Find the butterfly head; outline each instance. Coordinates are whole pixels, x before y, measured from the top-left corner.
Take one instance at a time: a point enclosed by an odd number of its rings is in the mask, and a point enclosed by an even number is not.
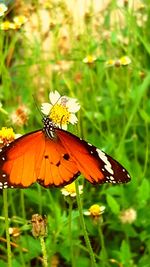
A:
[[[49,117],[43,117],[42,122],[43,120],[44,125],[43,129],[47,136],[51,139],[56,138],[55,129],[56,126],[55,125]]]

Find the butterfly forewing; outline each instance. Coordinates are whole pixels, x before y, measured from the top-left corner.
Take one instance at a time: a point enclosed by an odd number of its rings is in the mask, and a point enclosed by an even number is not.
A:
[[[126,183],[130,181],[130,176],[129,174],[123,166],[111,157],[104,152],[92,145],[83,140],[80,139],[76,136],[68,132],[58,129],[57,128],[56,132],[67,151],[73,156],[73,158],[77,165],[79,170],[85,177],[87,179],[92,183]]]

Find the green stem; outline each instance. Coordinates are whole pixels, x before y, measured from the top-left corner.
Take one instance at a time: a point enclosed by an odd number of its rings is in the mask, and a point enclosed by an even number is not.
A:
[[[41,236],[39,237],[40,241],[42,250],[43,258],[43,267],[47,267],[48,265],[47,253],[46,248],[45,241],[43,236]]]
[[[101,218],[100,217],[98,222],[99,222],[98,228],[99,236],[100,236],[101,248],[100,257],[102,261],[101,264],[102,264],[101,267],[109,266],[109,263],[107,263],[108,259],[107,252],[105,247],[104,238],[102,230]]]
[[[72,234],[72,208],[73,204],[72,199],[69,199],[69,216],[68,220],[69,228],[69,232],[70,246],[71,259],[71,263],[72,265],[70,266],[74,267],[75,266],[75,262],[73,253],[73,249]]]
[[[77,201],[79,212],[80,220],[83,232],[86,245],[90,256],[91,262],[91,267],[96,267],[96,263],[93,251],[91,245],[87,232],[85,223],[83,215],[82,205],[79,192],[78,182],[77,180],[75,181],[76,187],[76,195]]]
[[[8,265],[6,266],[11,267],[12,267],[11,249],[10,239],[9,230],[9,225],[8,210],[8,204],[7,193],[7,189],[3,189],[3,194],[4,208],[5,224],[6,233],[7,247],[7,253]]]
[[[24,194],[23,190],[21,190],[20,195],[21,201],[22,215],[23,219],[26,220],[25,207]]]

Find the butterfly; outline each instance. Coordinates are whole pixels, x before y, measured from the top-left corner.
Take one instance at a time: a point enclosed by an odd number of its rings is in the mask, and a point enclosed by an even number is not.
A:
[[[26,188],[36,182],[45,187],[56,186],[63,186],[70,183],[81,174],[92,184],[114,183],[112,184],[121,183],[126,183],[130,181],[130,176],[126,169],[123,167],[115,160],[104,152],[69,132],[55,126],[49,117],[44,117],[43,120],[44,125],[43,129],[28,133],[8,144],[0,149],[0,189],[7,188]]]

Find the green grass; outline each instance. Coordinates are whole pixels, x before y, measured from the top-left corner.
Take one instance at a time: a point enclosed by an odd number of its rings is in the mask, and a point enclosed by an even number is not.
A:
[[[101,13],[94,14],[92,8],[86,15],[86,19],[84,23],[84,31],[75,28],[71,15],[62,0],[45,9],[51,20],[51,27],[44,33],[40,12],[44,7],[36,1],[28,1],[31,6],[29,20],[36,14],[39,22],[31,31],[32,35],[28,38],[24,29],[28,30],[26,24],[18,30],[0,31],[0,104],[0,127],[12,127],[16,133],[24,134],[42,127],[41,116],[35,105],[34,97],[39,107],[42,102],[48,102],[48,95],[50,91],[57,90],[63,95],[77,98],[82,107],[78,115],[78,125],[68,129],[72,132],[105,151],[125,166],[133,178],[129,184],[121,185],[108,185],[94,186],[90,184],[80,176],[79,181],[84,184],[84,190],[79,200],[81,205],[79,210],[76,199],[68,203],[61,193],[60,188],[45,189],[37,184],[27,189],[8,189],[4,197],[1,189],[0,194],[0,267],[11,266],[15,267],[22,266],[41,266],[44,252],[48,260],[48,266],[53,266],[51,262],[58,261],[57,266],[74,266],[131,267],[149,267],[150,244],[149,240],[150,234],[149,212],[150,190],[149,176],[150,170],[148,161],[149,157],[149,147],[150,102],[149,98],[150,78],[149,68],[150,64],[149,28],[150,6],[149,1],[145,1],[145,8],[140,10],[134,10],[127,7],[117,8],[124,18],[124,24],[119,23],[112,25],[111,17],[116,7],[115,0]],[[47,235],[44,241],[33,237],[31,230],[31,216],[38,213],[47,217]],[[20,127],[12,122],[11,115],[22,103],[27,106],[30,112],[27,124]],[[95,203],[104,205],[106,209],[100,220],[96,221],[90,217],[81,218],[81,208],[85,210]],[[116,67],[106,67],[105,61],[111,59],[118,59],[125,55],[132,59],[131,65]],[[6,247],[6,235],[7,223],[12,227],[16,227],[20,229],[19,237],[10,236],[11,242],[11,254],[8,262],[9,247]],[[120,219],[121,212],[132,207],[137,213],[137,219],[132,223],[122,223]],[[23,7],[16,7],[11,3],[6,18],[11,20],[17,14],[24,14]],[[67,70],[53,71],[55,65],[62,59],[73,65]],[[83,59],[89,54],[97,56],[97,60],[91,65],[83,63]],[[137,17],[140,13],[142,19],[146,15],[147,19],[140,28],[137,23]],[[67,27],[68,37],[61,38],[62,27]],[[43,47],[48,37],[51,36],[45,51]],[[9,221],[4,221],[7,213],[7,205]],[[38,37],[33,38],[36,31],[38,32]],[[7,194],[7,204],[3,209]],[[85,233],[89,234],[85,242]],[[105,38],[107,32],[109,32],[109,37]],[[82,230],[85,226],[86,233]],[[102,25],[101,16],[104,20]],[[95,260],[91,261],[94,255]],[[90,245],[93,251],[90,251]]]

